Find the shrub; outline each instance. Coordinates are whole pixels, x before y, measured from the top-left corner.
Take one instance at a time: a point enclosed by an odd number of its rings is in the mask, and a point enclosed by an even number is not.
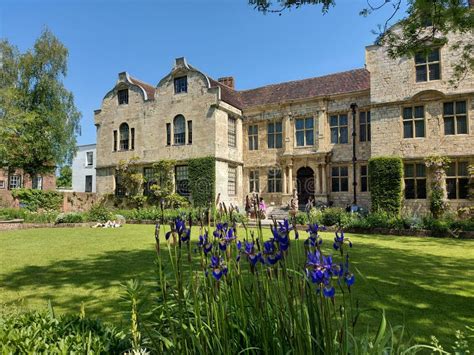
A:
[[[91,221],[104,222],[113,219],[113,215],[106,207],[101,204],[94,204],[90,209],[87,214],[87,219]]]
[[[308,214],[304,212],[298,211],[295,216],[296,222],[297,224],[301,225],[305,225],[309,223],[308,216]]]
[[[69,213],[65,214],[63,213],[58,215],[55,221],[55,223],[59,224],[62,223],[80,223],[84,222],[85,219],[83,214],[79,213]]]
[[[369,160],[369,182],[371,195],[372,209],[374,211],[384,211],[391,214],[400,215],[402,196],[402,189],[403,167],[401,158],[395,157],[377,157]]]
[[[425,225],[427,229],[431,230],[432,235],[434,236],[441,237],[445,237],[450,235],[449,230],[449,225],[450,225],[449,221],[445,220],[437,219],[430,217],[428,217],[424,219],[424,225]]]
[[[4,220],[23,219],[25,223],[54,223],[58,215],[57,211],[32,212],[25,209],[4,208],[0,210],[0,220]]]
[[[207,207],[214,200],[215,192],[215,177],[216,167],[215,158],[211,157],[206,157],[202,158],[192,159],[188,161],[188,176],[189,186],[194,206],[199,207]]]
[[[337,208],[331,207],[333,208],[328,208],[322,211],[322,215],[321,222],[324,226],[332,226],[338,224],[340,224],[344,214],[348,214],[341,208]]]
[[[28,312],[28,313],[0,315],[0,348],[2,353],[7,354],[12,353],[48,353],[52,354],[81,353],[121,353],[128,349],[128,343],[124,334],[113,327],[104,324],[98,320],[68,315],[57,318],[44,312]]]
[[[61,193],[54,191],[46,191],[42,190],[30,189],[21,188],[12,190],[12,196],[17,199],[24,204],[26,209],[30,211],[36,211],[40,209],[45,210],[59,210],[63,200],[63,196]]]

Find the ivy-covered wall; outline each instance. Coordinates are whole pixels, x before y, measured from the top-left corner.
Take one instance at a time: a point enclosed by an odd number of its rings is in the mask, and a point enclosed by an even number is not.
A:
[[[209,203],[214,200],[215,192],[215,178],[216,174],[215,169],[215,158],[211,157],[205,157],[203,158],[190,159],[188,162],[188,171],[189,187],[194,206],[200,207],[201,206],[209,206]]]
[[[372,211],[385,211],[388,213],[398,215],[401,210],[402,198],[403,166],[402,159],[398,157],[377,157],[369,160],[369,181],[372,209]]]

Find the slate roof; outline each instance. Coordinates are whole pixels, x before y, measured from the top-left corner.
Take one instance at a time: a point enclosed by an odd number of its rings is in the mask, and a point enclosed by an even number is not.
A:
[[[147,100],[154,100],[155,90],[155,88],[151,85],[130,76],[129,77],[129,78],[132,83],[133,84],[138,86],[142,88],[147,94]]]

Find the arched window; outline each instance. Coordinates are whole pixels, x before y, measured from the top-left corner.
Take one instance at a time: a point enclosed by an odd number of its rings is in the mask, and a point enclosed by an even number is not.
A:
[[[177,145],[181,145],[185,144],[185,125],[186,125],[184,116],[180,115],[177,115],[174,119],[173,123],[174,133],[174,144]]]
[[[120,150],[128,150],[129,148],[129,127],[127,123],[122,123],[120,126],[119,130],[120,132]]]

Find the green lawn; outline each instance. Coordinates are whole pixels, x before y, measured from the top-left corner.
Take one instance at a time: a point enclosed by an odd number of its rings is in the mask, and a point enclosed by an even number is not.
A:
[[[34,229],[0,233],[0,303],[7,304],[22,301],[28,308],[44,308],[50,299],[58,312],[78,312],[83,301],[87,313],[118,323],[122,320],[120,300],[121,283],[131,278],[139,278],[152,289],[154,282],[154,225],[128,225],[120,229],[90,229],[82,228]],[[353,266],[357,268],[363,276],[356,273],[356,283],[353,289],[361,308],[384,308],[391,324],[405,324],[411,334],[420,340],[428,341],[430,335],[436,334],[440,340],[452,339],[455,329],[464,329],[465,325],[474,325],[474,241],[444,239],[357,235],[350,235],[354,245],[351,255]],[[323,233],[326,247],[330,246],[333,237],[331,233]]]

